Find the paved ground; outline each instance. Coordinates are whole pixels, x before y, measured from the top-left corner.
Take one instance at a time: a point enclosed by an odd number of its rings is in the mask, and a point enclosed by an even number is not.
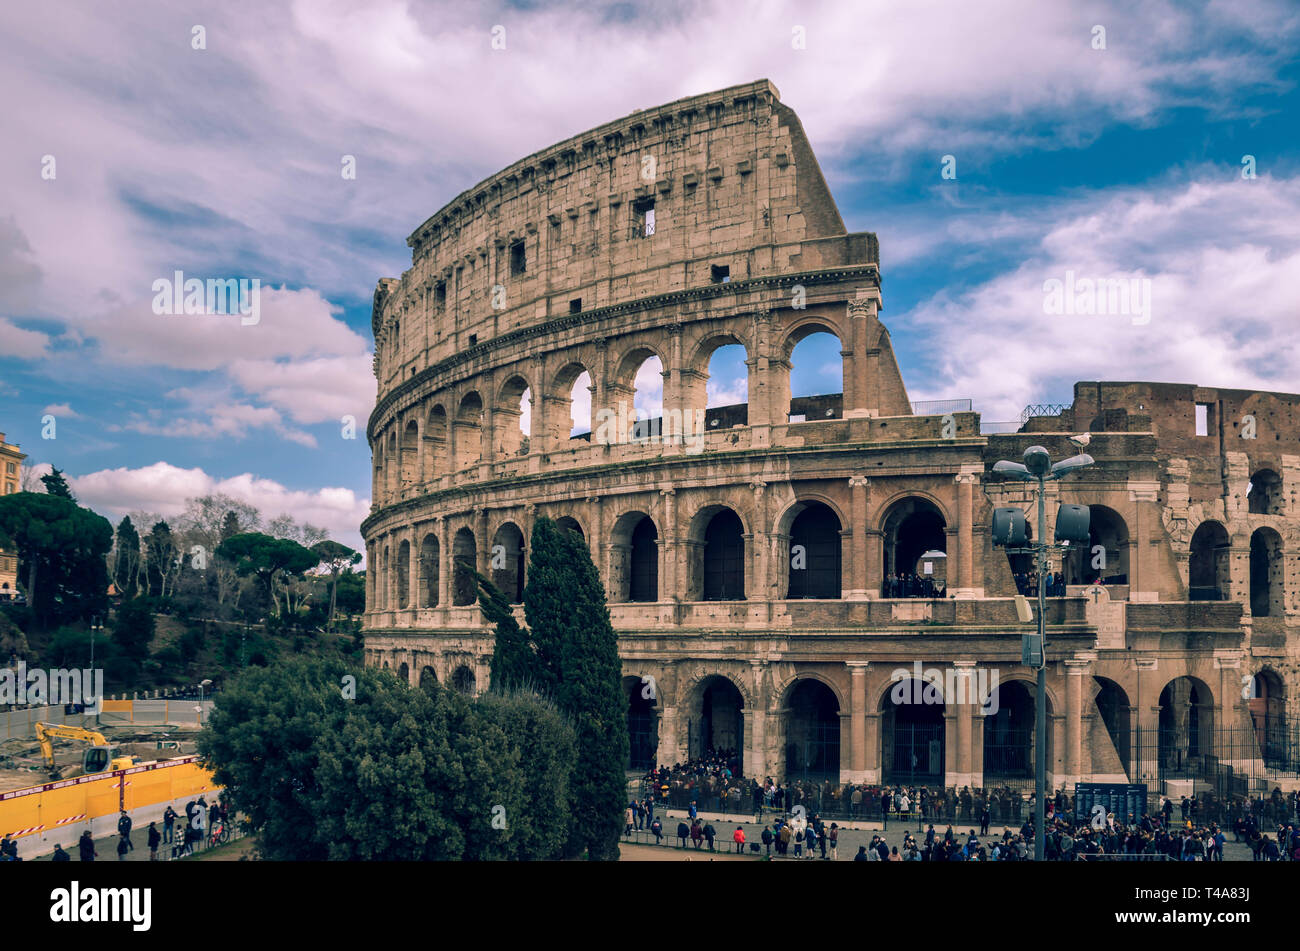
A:
[[[901,848],[904,836],[909,831],[922,844],[924,840],[924,825],[919,831],[915,822],[905,825],[891,821],[883,832],[878,821],[841,824],[839,838],[838,857],[839,861],[852,860],[860,845],[869,845],[873,835],[883,835],[891,850],[895,845]],[[701,819],[712,823],[719,833],[714,846],[718,854],[733,847],[731,837],[738,824],[744,829],[746,842],[761,842],[762,825],[753,823],[753,816],[729,816],[701,813]],[[678,841],[675,835],[677,824],[686,814],[684,810],[671,810],[667,812],[657,811],[656,815],[663,824],[665,834],[660,850],[677,852]],[[1225,861],[1252,861],[1250,848],[1245,843],[1234,843],[1230,832],[1225,847]],[[970,830],[978,831],[978,826],[953,824],[953,829],[963,843]],[[644,834],[634,837],[636,841],[647,843],[647,847],[654,851],[653,837]],[[936,835],[943,836],[948,824],[935,823]],[[1001,836],[1003,827],[990,826],[990,837]],[[689,839],[687,851],[696,851]],[[620,845],[633,841],[624,837]],[[706,843],[701,846],[701,851],[708,852]],[[793,845],[789,860],[793,860]],[[829,844],[826,857],[830,858]],[[820,848],[816,860],[820,861]]]
[[[127,852],[123,861],[149,861],[149,852],[147,846],[148,824],[142,828],[138,826],[132,830],[131,839],[134,849]],[[98,862],[110,861],[115,862],[119,861],[117,850],[119,836],[115,834],[107,837],[94,839]],[[172,846],[165,842],[160,844],[158,861],[165,861]],[[76,844],[67,850],[73,862],[79,861],[79,853]],[[176,829],[176,840],[179,844],[181,838],[181,827],[184,823],[183,815]],[[32,859],[34,861],[49,861],[52,850],[51,852]],[[160,832],[164,831],[160,822],[157,827]],[[202,848],[195,851],[201,852]]]

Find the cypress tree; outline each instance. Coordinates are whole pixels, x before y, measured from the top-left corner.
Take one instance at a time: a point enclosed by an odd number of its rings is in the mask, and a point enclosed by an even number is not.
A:
[[[518,624],[508,599],[487,577],[474,570],[473,574],[478,587],[478,600],[486,620],[495,626],[494,650],[490,663],[492,690],[499,693],[533,686],[539,682],[537,656],[532,647],[529,631]]]

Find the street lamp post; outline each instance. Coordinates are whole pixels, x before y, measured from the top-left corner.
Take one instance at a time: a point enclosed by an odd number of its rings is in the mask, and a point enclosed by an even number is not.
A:
[[[993,466],[993,472],[1012,478],[1037,483],[1037,534],[1030,544],[1021,543],[1019,550],[1032,551],[1036,557],[1038,588],[1036,633],[1032,642],[1022,641],[1022,663],[1036,668],[1035,765],[1034,860],[1043,861],[1045,852],[1046,750],[1047,746],[1046,713],[1046,686],[1045,615],[1047,558],[1049,550],[1065,548],[1046,542],[1045,483],[1057,480],[1069,473],[1093,464],[1095,459],[1086,454],[1079,454],[1052,465],[1047,449],[1041,446],[1031,446],[1024,453],[1024,464],[1001,460]],[[1056,538],[1067,542],[1077,540],[1088,541],[1086,510],[1065,527],[1059,517]],[[1007,522],[1011,535],[1003,536],[1003,543],[1014,541],[1015,525]],[[998,541],[998,519],[995,511],[995,545]],[[1023,537],[1023,511],[1018,520]]]

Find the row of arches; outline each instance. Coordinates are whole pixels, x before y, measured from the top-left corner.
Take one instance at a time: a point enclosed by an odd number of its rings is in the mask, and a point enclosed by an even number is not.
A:
[[[1218,521],[1210,520],[1199,525],[1192,537],[1189,556],[1188,594],[1190,600],[1227,600],[1231,598],[1231,558],[1232,540],[1226,528]],[[1282,537],[1275,529],[1265,526],[1256,529],[1249,537],[1248,592],[1250,613],[1256,617],[1282,617],[1285,609],[1284,547]]]
[[[371,547],[380,580],[373,593],[373,610],[437,607],[443,602],[440,584],[444,572],[450,572],[448,583],[451,606],[475,604],[476,592],[473,570],[483,570],[514,604],[522,602],[527,558],[525,535],[517,524],[508,520],[497,528],[483,553],[471,527],[460,527],[451,537],[451,562],[444,564],[443,544],[434,530],[417,537],[415,549],[408,539]],[[840,599],[843,592],[843,556],[844,526],[838,511],[825,501],[808,499],[795,502],[777,522],[777,534],[789,541],[779,547],[783,597],[793,599]],[[740,514],[724,504],[709,504],[697,511],[688,522],[684,550],[686,586],[682,597],[694,601],[737,601],[753,596],[749,568],[753,539]],[[654,602],[660,599],[663,537],[655,518],[639,510],[619,516],[610,532],[608,598],[615,602]],[[922,572],[922,554],[947,550],[946,520],[936,505],[927,499],[908,497],[897,502],[884,516],[885,574],[895,571]],[[584,529],[571,515],[559,518],[556,524],[585,538]],[[412,591],[412,558],[419,559]]]
[[[375,436],[372,446],[374,473],[373,498],[380,502],[400,497],[417,486],[486,462],[506,460],[537,451],[550,452],[567,449],[578,439],[590,440],[600,431],[601,411],[634,410],[643,435],[659,431],[665,408],[696,411],[727,406],[742,409],[711,421],[717,429],[747,423],[756,362],[753,342],[729,330],[706,333],[679,367],[660,339],[634,344],[614,359],[581,348],[575,359],[554,369],[513,372],[489,389],[479,384],[457,393],[436,393],[428,407],[403,412]],[[836,321],[809,317],[787,330],[768,361],[768,388],[779,393],[772,405],[781,407],[776,423],[841,416],[845,357]],[[810,407],[798,404],[815,395],[826,397]],[[544,376],[539,387],[529,379]]]

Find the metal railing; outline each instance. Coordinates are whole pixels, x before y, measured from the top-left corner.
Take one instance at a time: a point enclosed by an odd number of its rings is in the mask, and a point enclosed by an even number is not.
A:
[[[1059,416],[1066,410],[1070,408],[1072,404],[1027,404],[1021,412],[1021,423],[1026,422],[1029,418]]]
[[[911,408],[914,415],[938,415],[942,414],[973,411],[973,400],[968,399],[952,399],[911,402]]]

